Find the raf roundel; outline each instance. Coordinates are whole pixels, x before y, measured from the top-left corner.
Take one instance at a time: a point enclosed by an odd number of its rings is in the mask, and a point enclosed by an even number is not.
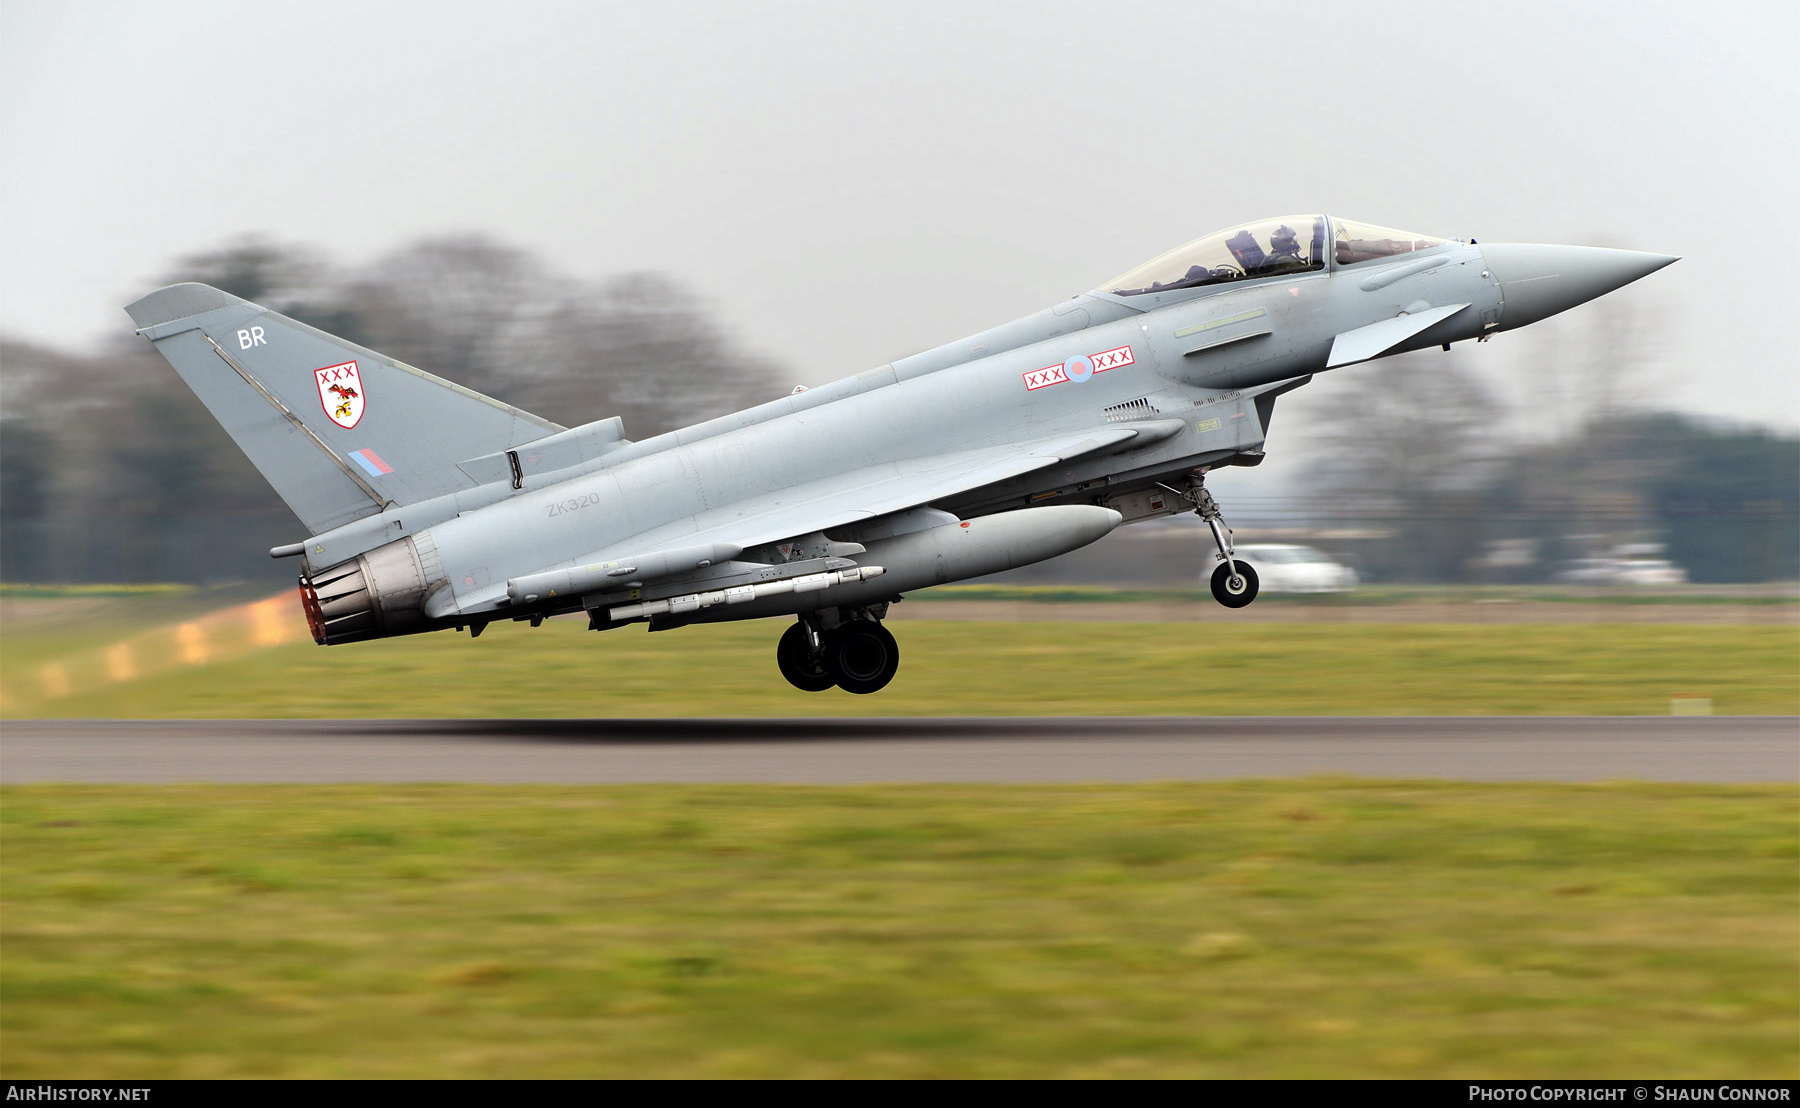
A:
[[[1126,345],[1086,356],[1076,356],[1063,363],[1028,372],[1022,375],[1027,391],[1033,391],[1056,384],[1067,383],[1084,383],[1097,374],[1135,363],[1130,346]]]
[[[315,379],[321,403],[326,415],[339,427],[349,429],[356,427],[365,412],[366,402],[357,362],[352,361],[315,370]]]

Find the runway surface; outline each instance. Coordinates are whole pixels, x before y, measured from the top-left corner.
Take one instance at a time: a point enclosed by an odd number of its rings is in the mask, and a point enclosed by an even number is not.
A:
[[[602,783],[1112,782],[1294,776],[1321,773],[1472,780],[1750,782],[1800,783],[1800,722],[1793,717],[1453,718],[1023,718],[245,721],[7,721],[0,724],[0,782],[258,782],[313,783],[383,782]]]

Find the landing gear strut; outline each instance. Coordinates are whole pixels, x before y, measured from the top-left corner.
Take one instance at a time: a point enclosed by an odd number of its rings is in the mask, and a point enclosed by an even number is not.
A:
[[[1256,598],[1259,587],[1258,575],[1250,564],[1235,557],[1231,529],[1225,525],[1218,504],[1204,483],[1207,470],[1203,468],[1189,477],[1189,486],[1182,496],[1195,505],[1196,513],[1208,524],[1218,549],[1218,557],[1222,564],[1217,567],[1210,579],[1211,591],[1219,603],[1229,608],[1244,608]]]
[[[786,680],[803,691],[821,691],[835,686],[856,694],[874,693],[887,685],[898,670],[899,658],[897,642],[875,617],[841,620],[828,630],[821,630],[816,614],[803,616],[784,633],[777,647],[777,664]]]

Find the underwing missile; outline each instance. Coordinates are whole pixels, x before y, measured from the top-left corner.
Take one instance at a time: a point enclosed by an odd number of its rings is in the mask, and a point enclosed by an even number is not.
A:
[[[1116,510],[1090,505],[1064,505],[1015,510],[920,530],[892,538],[871,541],[860,560],[880,566],[879,579],[841,580],[806,602],[815,606],[855,606],[882,602],[905,592],[1027,565],[1077,549],[1105,536],[1119,525],[1123,517]],[[763,594],[706,610],[695,611],[691,618],[696,622],[748,618],[787,612],[800,605],[794,597]],[[612,619],[623,618],[615,607]]]
[[[838,571],[800,575],[795,577],[733,587],[614,607],[609,612],[610,621],[617,622],[663,614],[684,614],[720,605],[734,606],[759,599],[820,591],[841,584],[875,579],[885,572],[884,567],[876,565],[850,568]]]

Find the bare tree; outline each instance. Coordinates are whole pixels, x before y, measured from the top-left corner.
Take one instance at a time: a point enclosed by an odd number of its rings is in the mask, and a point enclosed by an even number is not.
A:
[[[773,399],[789,391],[779,386],[777,366],[764,359],[735,350],[698,300],[670,278],[653,272],[622,275],[567,299],[555,332],[561,359],[557,372],[544,378],[535,390],[549,410],[575,410],[581,392],[602,403],[599,415],[622,415],[630,436],[640,438]]]
[[[367,346],[472,389],[511,401],[519,388],[548,371],[546,355],[555,343],[545,323],[555,317],[572,284],[551,274],[538,260],[518,250],[475,235],[423,241],[383,257],[351,278],[341,294],[361,317]]]
[[[1481,504],[1484,490],[1505,454],[1505,440],[1499,429],[1503,408],[1457,355],[1420,352],[1342,371],[1355,381],[1315,429],[1314,485],[1332,496],[1339,524],[1386,529],[1389,537],[1367,552],[1368,567],[1377,578],[1456,581],[1464,578],[1484,539]]]
[[[1536,505],[1544,550],[1553,558],[1600,557],[1623,545],[1657,538],[1657,512],[1648,495],[1654,466],[1634,442],[1640,416],[1660,406],[1663,366],[1656,354],[1664,330],[1651,307],[1638,298],[1620,296],[1600,298],[1534,332],[1527,375],[1532,384],[1530,402],[1520,408],[1531,413],[1532,424],[1520,429],[1536,446],[1513,467],[1505,500]]]
[[[1526,386],[1518,412],[1530,420],[1519,427],[1524,437],[1542,440],[1575,440],[1592,425],[1614,423],[1625,417],[1659,407],[1667,385],[1666,366],[1659,355],[1667,332],[1654,306],[1637,293],[1607,296],[1583,305],[1580,309],[1537,324],[1518,338],[1522,345],[1517,378]]]
[[[777,396],[774,366],[760,359],[735,353],[692,293],[669,278],[649,273],[624,275],[595,286],[557,276],[523,252],[476,237],[424,241],[381,260],[351,283],[346,295],[361,316],[367,344],[418,367],[568,425],[621,415],[630,436],[643,437]]]
[[[568,426],[620,414],[636,439],[783,394],[773,365],[738,351],[690,290],[656,274],[632,274],[594,285],[559,276],[527,253],[477,236],[418,242],[359,270],[344,270],[306,248],[253,237],[180,259],[162,281],[201,280]],[[294,539],[292,516],[176,375],[146,342],[124,331],[98,353],[73,353],[9,340],[0,347],[0,574],[26,580],[198,580],[286,574],[256,551]]]

